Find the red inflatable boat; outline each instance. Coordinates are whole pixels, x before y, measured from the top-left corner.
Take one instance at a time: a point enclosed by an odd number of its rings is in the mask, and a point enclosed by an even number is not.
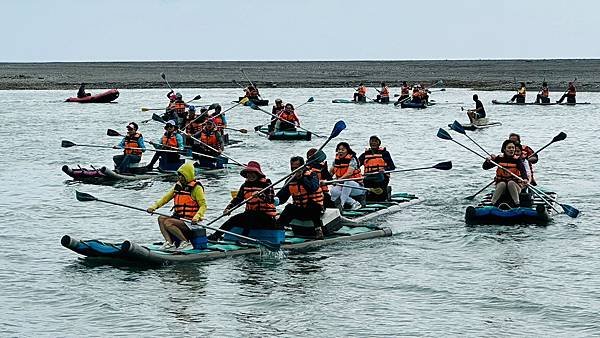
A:
[[[90,103],[107,103],[111,102],[115,100],[119,97],[119,91],[116,89],[111,89],[107,91],[96,95],[88,96],[80,98],[75,97],[71,97],[65,100],[65,102],[69,102]]]

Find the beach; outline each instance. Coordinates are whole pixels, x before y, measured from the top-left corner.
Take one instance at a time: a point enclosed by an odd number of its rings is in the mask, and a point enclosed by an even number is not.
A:
[[[568,82],[576,78],[578,91],[600,92],[600,59],[557,59],[552,60],[444,60],[422,61],[265,61],[257,62],[245,61],[157,62],[62,62],[40,63],[0,63],[0,90],[39,89],[71,89],[76,91],[80,83],[86,83],[88,89],[110,88],[129,89],[154,88],[167,88],[159,74],[164,72],[173,88],[232,88],[249,84],[240,69],[260,88],[331,88],[357,86],[361,81],[373,88],[383,81],[392,87],[398,87],[401,82],[429,84],[442,80],[445,88],[470,88],[476,90],[513,90],[518,82],[524,81],[531,90],[537,90],[545,79],[548,83],[551,91],[564,91]]]

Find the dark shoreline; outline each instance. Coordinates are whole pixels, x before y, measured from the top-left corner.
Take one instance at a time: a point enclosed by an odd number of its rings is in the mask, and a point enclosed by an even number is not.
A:
[[[248,75],[259,87],[308,88],[343,87],[354,86],[361,82],[373,87],[384,81],[396,88],[403,79],[411,83],[433,83],[439,80],[444,81],[444,86],[450,88],[470,88],[478,90],[514,90],[516,81],[524,81],[531,90],[537,90],[544,79],[553,91],[563,91],[568,81],[577,78],[578,91],[600,91],[600,59],[556,59],[551,60],[443,60],[421,61],[198,61],[172,62],[96,62],[0,63],[0,90],[51,89],[76,89],[81,82],[87,83],[87,89],[104,88],[135,89],[144,88],[166,88],[159,74],[163,71],[174,88],[232,88],[237,86],[232,80],[247,84],[240,70],[244,69]]]

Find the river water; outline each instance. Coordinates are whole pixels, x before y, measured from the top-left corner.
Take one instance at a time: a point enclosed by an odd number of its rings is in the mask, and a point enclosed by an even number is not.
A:
[[[62,99],[75,93],[64,91],[0,91],[0,113],[4,120],[0,179],[2,224],[0,254],[0,299],[2,336],[94,336],[117,335],[154,336],[359,336],[596,336],[600,335],[600,239],[596,224],[600,211],[598,142],[600,105],[568,107],[529,107],[491,106],[491,99],[507,100],[510,92],[479,92],[491,119],[503,122],[502,126],[469,134],[485,148],[496,153],[510,132],[521,133],[524,143],[537,150],[562,130],[569,136],[543,151],[536,169],[539,184],[558,193],[560,200],[582,210],[577,220],[559,214],[547,228],[486,226],[468,229],[464,223],[464,209],[472,203],[464,199],[489,182],[494,172],[481,170],[481,160],[454,143],[436,138],[438,128],[466,117],[459,107],[471,106],[472,91],[452,89],[431,95],[439,104],[422,111],[377,105],[330,104],[332,98],[350,97],[353,90],[335,89],[263,89],[263,95],[273,101],[277,96],[297,105],[314,96],[316,101],[297,110],[304,127],[327,136],[336,120],[344,120],[349,127],[325,148],[331,163],[336,142],[346,140],[360,153],[367,145],[369,135],[378,134],[400,168],[429,166],[450,159],[455,165],[451,171],[420,171],[393,175],[393,190],[414,193],[426,201],[381,219],[377,223],[393,228],[394,237],[343,243],[287,257],[242,257],[152,269],[93,264],[59,245],[64,233],[79,238],[120,242],[128,238],[141,244],[161,240],[154,216],[127,209],[94,202],[80,203],[75,198],[75,189],[90,193],[99,198],[146,208],[170,187],[171,182],[153,181],[111,186],[84,185],[70,182],[60,169],[62,165],[108,166],[117,151],[82,147],[60,148],[63,138],[78,143],[113,145],[119,140],[106,136],[106,128],[124,130],[126,123],[151,118],[139,108],[165,105],[165,90],[123,90],[117,104],[63,104]],[[227,114],[230,127],[250,129],[247,135],[231,133],[231,138],[245,140],[242,146],[227,149],[227,154],[240,161],[259,160],[266,174],[274,180],[288,173],[288,158],[322,144],[318,137],[309,142],[270,142],[252,132],[254,126],[269,120],[263,113],[239,107]],[[204,177],[209,207],[207,220],[217,216],[229,201],[229,191],[237,188],[243,179],[234,171],[223,177]],[[239,93],[238,89],[184,90],[184,99],[202,93],[202,103],[221,102],[225,108]],[[139,128],[147,139],[159,139],[162,125],[150,121]],[[600,93],[579,93],[579,101],[600,102]],[[452,132],[454,139],[476,150],[465,137]]]

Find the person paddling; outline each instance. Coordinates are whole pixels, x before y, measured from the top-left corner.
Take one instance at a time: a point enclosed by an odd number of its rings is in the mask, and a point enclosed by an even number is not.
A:
[[[477,94],[474,94],[472,98],[475,103],[475,108],[473,109],[469,109],[467,110],[467,114],[469,118],[471,124],[475,124],[478,119],[486,117],[486,113],[483,104],[479,99]]]
[[[178,127],[182,125],[186,118],[186,110],[187,104],[183,100],[181,93],[175,93],[175,100],[171,101],[166,109],[165,115],[163,119],[168,120],[175,120]]]
[[[515,102],[516,99],[516,103],[525,103],[526,95],[526,86],[524,82],[520,82],[520,87],[517,92],[511,99],[509,102]]]
[[[543,81],[542,86],[536,97],[536,101],[535,102],[536,104],[543,103],[550,103],[549,92],[549,90],[547,82]]]
[[[522,146],[522,156],[528,160],[529,167],[531,174],[531,185],[537,185],[535,178],[533,174],[534,170],[532,165],[537,163],[539,159],[538,154],[535,154],[535,152],[532,148],[527,145],[524,145],[521,141],[520,135],[516,133],[509,133],[509,140],[519,144]]]
[[[356,102],[366,102],[367,87],[361,82],[356,90],[356,91],[353,96],[353,101]]]
[[[308,165],[307,167],[311,169],[317,176],[320,182],[333,179],[333,177],[329,171],[327,161],[321,162],[315,162]],[[320,185],[324,195],[324,208],[334,208],[336,207],[331,198],[328,185]],[[307,151],[306,158],[307,160],[313,156],[317,152],[317,148],[312,148]]]
[[[522,189],[521,182],[514,176],[497,166],[495,180],[496,186],[491,202],[493,206],[500,207],[501,201],[507,191],[511,200],[508,203],[508,207],[512,208],[520,206],[519,195]],[[491,161],[493,161],[508,170],[515,175],[526,180],[527,178],[526,172],[522,161],[514,157],[515,154],[516,142],[509,140],[505,140],[502,145],[500,155],[493,155],[486,159],[482,166],[483,170],[487,170],[496,167]]]
[[[389,89],[384,81],[381,84],[382,89],[377,91],[379,92],[379,93],[376,98],[375,101],[381,103],[389,103]]]
[[[561,98],[556,102],[558,103],[562,103],[565,98],[567,99],[567,103],[574,104],[576,103],[576,90],[575,86],[573,82],[569,82],[568,84],[568,88],[565,94],[563,94]]]
[[[195,142],[193,146],[194,151],[214,157],[218,157],[224,149],[224,142],[221,133],[217,130],[214,122],[210,119],[205,122],[201,131],[195,134],[193,138],[199,139],[202,143]],[[223,168],[223,164],[216,159],[209,158],[204,156],[199,156],[194,154],[193,158],[197,159],[200,167],[215,169],[219,169]]]
[[[182,219],[191,220],[193,225],[203,220],[207,207],[204,193],[204,189],[200,181],[195,179],[195,173],[193,163],[187,162],[177,169],[178,178],[178,182],[159,200],[146,210],[148,213],[152,213],[167,203],[172,199],[174,200],[173,213],[172,217],[158,216],[158,224],[165,241],[161,249],[169,249],[175,246],[180,250],[187,249],[191,247],[190,241],[192,237],[192,231]]]
[[[164,125],[165,132],[162,137],[159,144],[150,142],[151,144],[167,150],[184,150],[184,141],[182,136],[178,131],[177,122],[174,120],[170,120]],[[174,166],[180,167],[181,163],[180,155],[175,152],[163,152],[157,151],[146,167],[148,170],[152,170],[156,162],[160,159],[159,168],[169,170]]]
[[[224,113],[222,115],[222,107],[217,103],[214,107],[214,112],[211,114],[209,114],[209,119],[214,122],[217,131],[221,134],[224,144],[229,144],[229,136],[225,129],[227,126],[227,122],[226,117]]]
[[[195,134],[202,129],[202,119],[196,115],[196,109],[194,105],[189,105],[188,108],[187,117],[184,124],[185,126],[185,142],[186,146],[192,146],[194,141],[190,136]]]
[[[360,165],[355,152],[352,150],[347,142],[340,142],[336,147],[336,155],[333,166],[331,167],[330,172],[334,177],[335,179],[358,178],[362,177],[360,169]],[[356,181],[353,180],[344,182],[343,186],[334,185],[330,190],[332,200],[342,209],[348,203],[352,210],[358,209],[363,205],[357,201],[352,197],[357,197],[361,199],[364,197],[364,190],[353,188],[359,188],[362,186]]]
[[[369,138],[369,147],[358,157],[359,165],[364,167],[365,178],[363,181],[364,187],[369,188],[382,188],[382,193],[378,195],[369,191],[366,196],[366,201],[386,201],[388,198],[388,187],[390,178],[390,174],[384,174],[383,180],[379,181],[371,179],[370,178],[375,176],[370,176],[366,175],[369,174],[397,169],[396,168],[389,152],[383,147],[381,147],[381,140],[378,136],[374,135]]]
[[[300,122],[298,117],[295,112],[294,107],[291,103],[286,103],[284,110],[280,112],[278,121],[276,122],[275,131],[296,131],[296,127],[300,126]]]
[[[85,92],[85,88],[86,84],[82,82],[78,90],[77,94],[77,98],[82,98],[87,96],[91,96],[91,94]]]
[[[410,96],[410,87],[405,80],[402,83],[401,90],[399,98],[397,102],[399,104],[407,100]]]
[[[251,160],[239,174],[245,179],[234,198],[232,199],[223,212],[224,215],[229,215],[231,209],[245,200],[249,199],[245,206],[245,211],[230,218],[219,228],[230,232],[235,227],[243,229],[242,234],[246,236],[250,229],[267,229],[284,230],[282,226],[276,223],[275,218],[277,213],[274,202],[274,190],[272,187],[260,194],[256,193],[271,185],[271,180],[269,180],[261,170],[260,163]],[[208,240],[217,241],[223,236],[222,232],[217,231],[208,236]]]
[[[283,188],[276,194],[275,201],[276,205],[285,203],[291,195],[293,200],[293,204],[287,204],[277,221],[277,224],[284,227],[289,226],[290,222],[295,219],[300,220],[309,220],[313,222],[314,226],[314,237],[318,239],[323,239],[323,233],[321,216],[324,210],[324,198],[318,177],[311,169],[306,167],[294,174]],[[290,169],[293,171],[304,165],[305,161],[301,156],[295,156],[290,159]]]
[[[118,149],[124,149],[123,155],[116,155],[112,158],[115,164],[115,170],[119,173],[125,173],[130,172],[130,165],[141,161],[142,154],[146,149],[144,139],[141,133],[138,132],[138,124],[134,122],[130,122],[126,127],[126,134],[118,145],[113,148]],[[132,148],[141,148],[139,149],[130,149]]]
[[[245,93],[245,97],[252,101],[255,101],[261,99],[259,98],[260,94],[258,88],[254,85],[249,85],[248,87],[244,89]]]
[[[283,99],[277,99],[275,100],[275,104],[272,108],[272,115],[279,116],[279,114],[283,111],[285,107],[282,100]],[[275,126],[278,120],[279,119],[272,117],[268,129],[269,132],[273,132],[275,130]]]

